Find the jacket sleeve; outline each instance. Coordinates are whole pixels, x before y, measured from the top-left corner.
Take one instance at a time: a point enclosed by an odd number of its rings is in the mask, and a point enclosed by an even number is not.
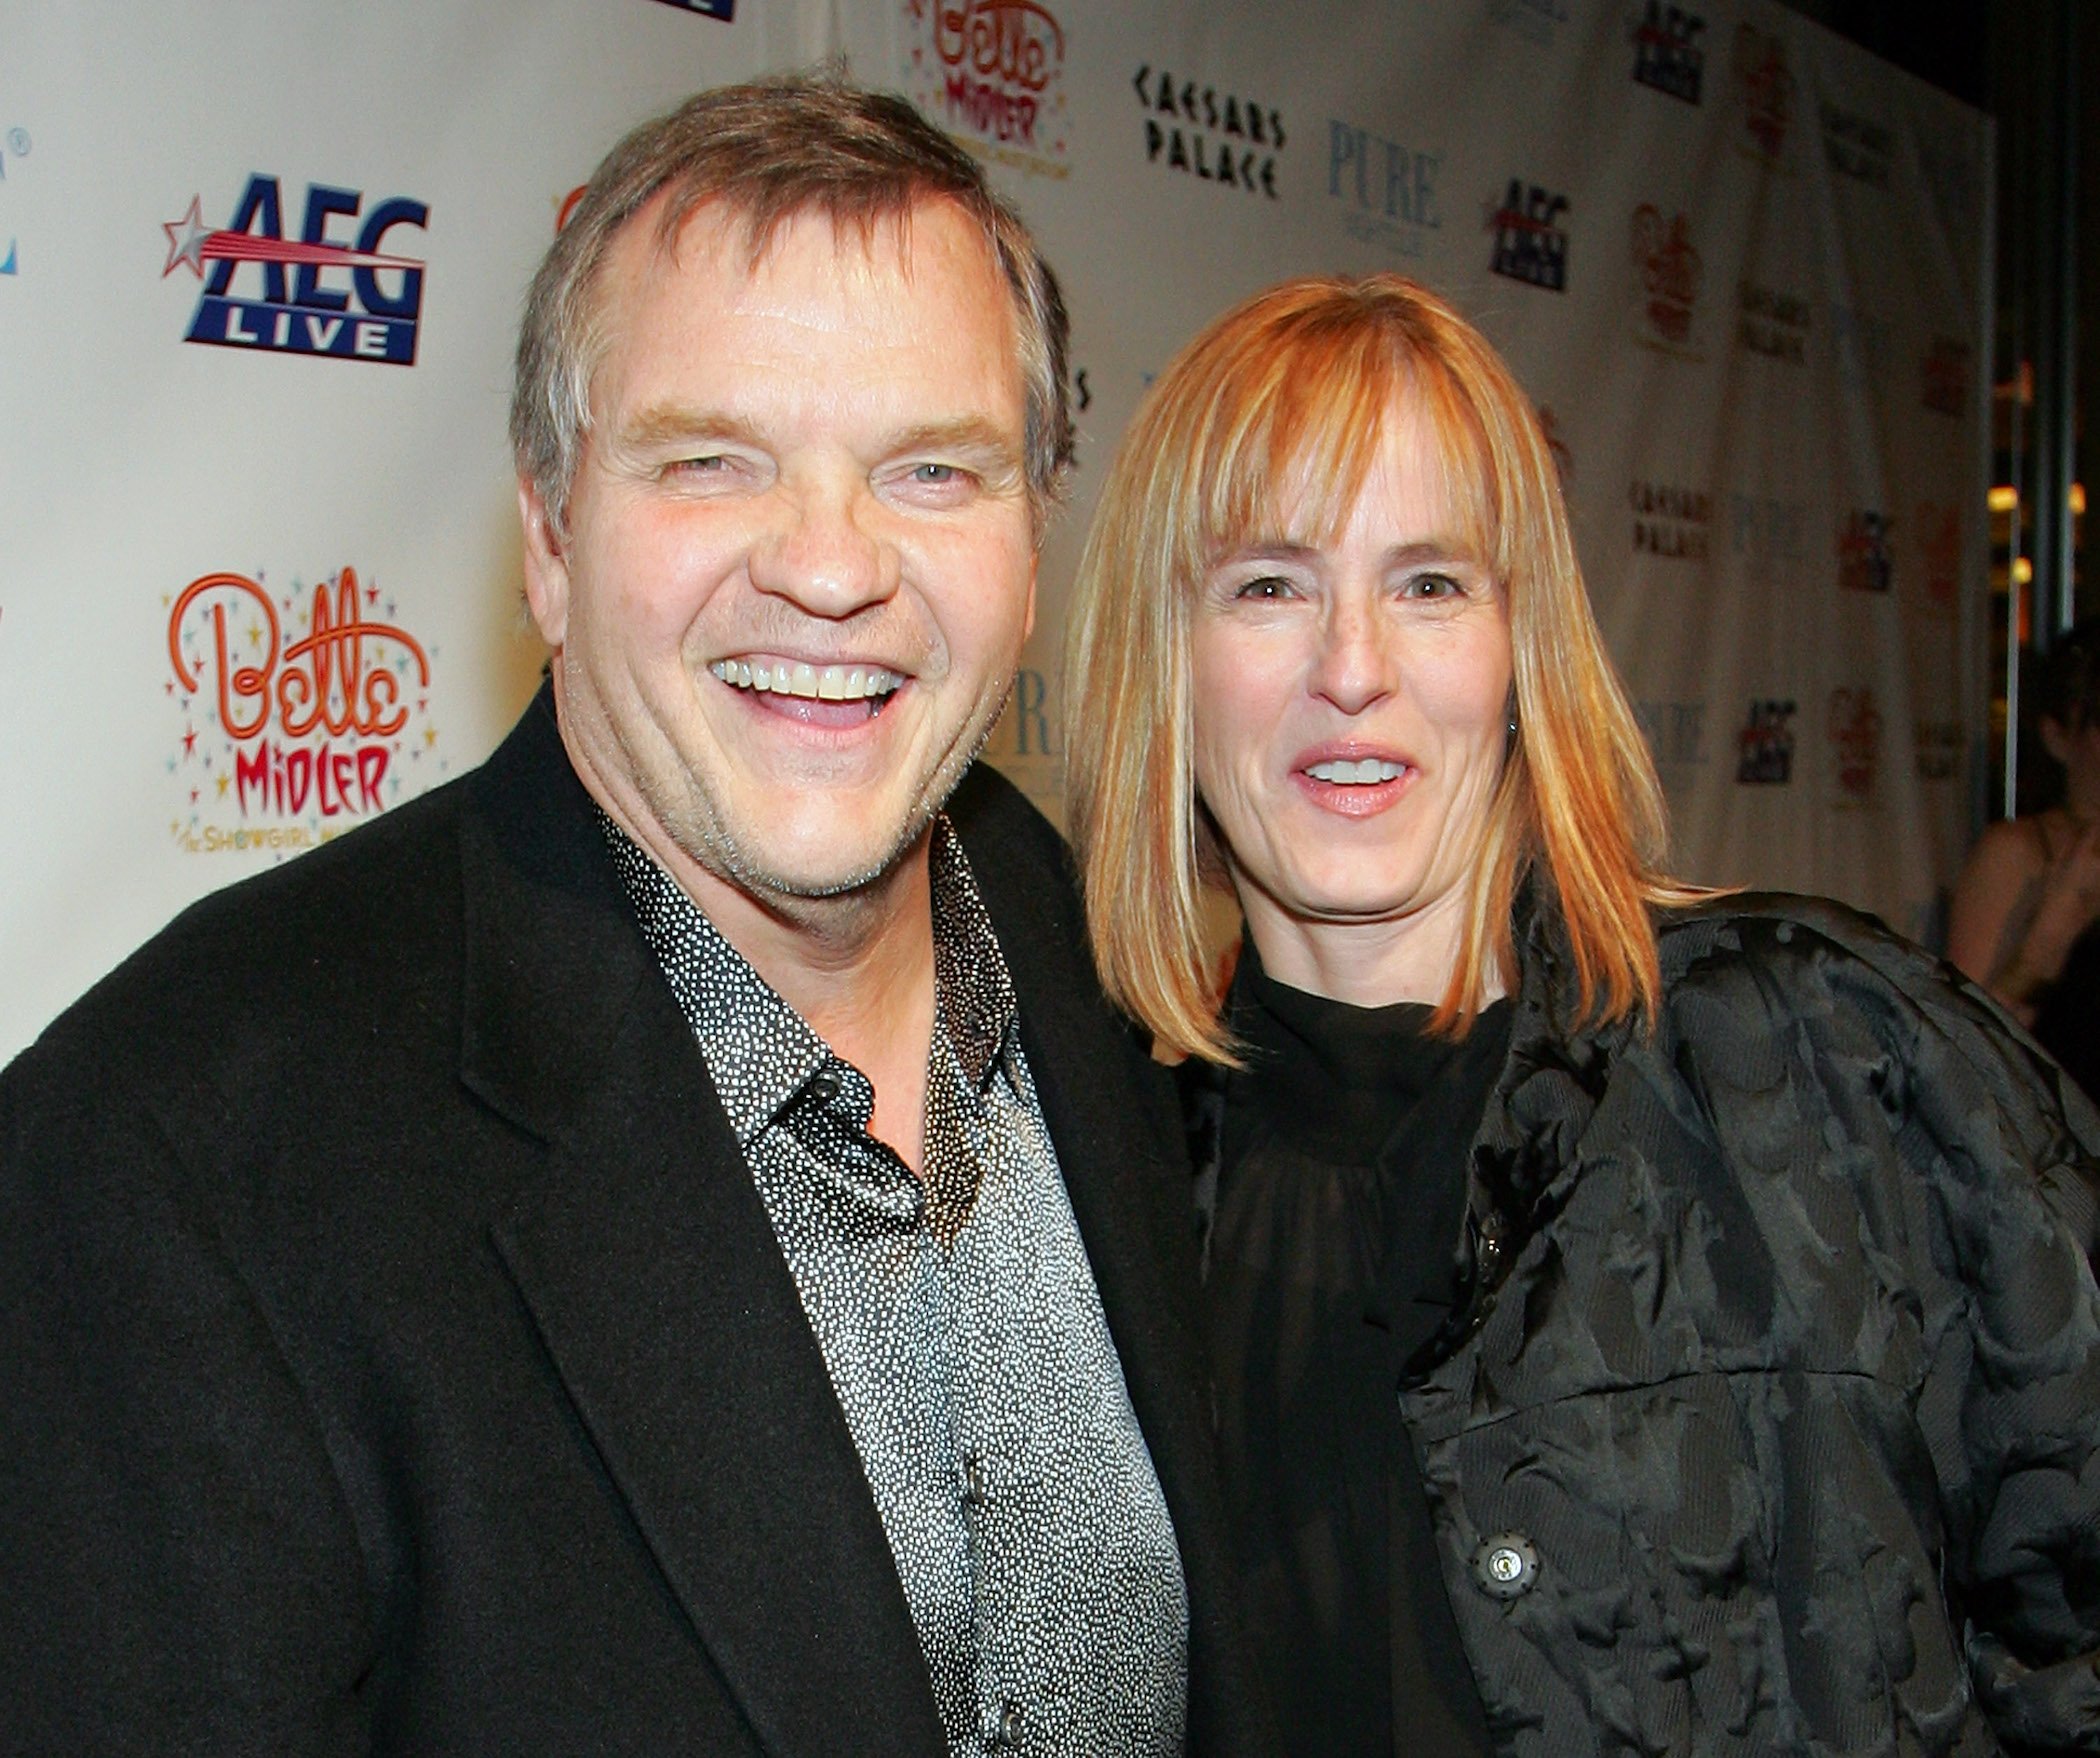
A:
[[[0,1077],[0,1753],[350,1753],[371,1749],[366,1698],[373,1641],[359,1547],[315,1423],[255,1304],[192,1194],[182,1155],[127,1082],[77,1031],[63,1052],[49,1038]]]
[[[1810,929],[1797,945],[1790,1021],[1799,1055],[1848,1092],[1829,1114],[1899,1188],[1869,1194],[1867,1201],[1903,1218],[1899,1243],[1918,1302],[1927,1358],[1915,1410],[1939,1486],[1950,1611],[1967,1625],[1970,1666],[1980,1701],[2000,1735],[2018,1750],[2100,1750],[2100,1304],[2092,1269],[2096,1183],[2100,1183],[2100,1115],[1979,992],[1886,932],[1849,917],[1831,925],[1844,944]]]

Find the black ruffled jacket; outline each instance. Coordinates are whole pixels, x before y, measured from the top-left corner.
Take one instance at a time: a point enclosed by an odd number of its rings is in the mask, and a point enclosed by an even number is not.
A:
[[[1570,1030],[1574,980],[1552,911],[1525,910],[1512,1045],[1471,1154],[1472,1304],[1400,1399],[1431,1500],[1457,1622],[1501,1747],[1510,1754],[1922,1754],[2100,1750],[2100,1303],[2092,1278],[2100,1116],[1948,969],[1855,913],[1809,899],[1740,896],[1668,919],[1660,936],[1666,997],[1656,1029]]]

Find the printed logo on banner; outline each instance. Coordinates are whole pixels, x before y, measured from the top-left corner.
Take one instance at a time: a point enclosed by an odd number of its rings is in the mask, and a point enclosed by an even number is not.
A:
[[[1791,724],[1798,708],[1794,699],[1752,698],[1746,720],[1737,735],[1737,783],[1747,785],[1785,785],[1791,782],[1795,740]]]
[[[1055,732],[1055,713],[1050,704],[1049,682],[1044,671],[1024,666],[1017,672],[1012,693],[995,733],[996,753],[1001,759],[1055,758],[1060,749]]]
[[[1963,542],[1963,522],[1959,505],[1923,499],[1916,504],[1914,527],[1918,534],[1919,573],[1923,582],[1926,607],[1950,617],[1958,608]]]
[[[10,163],[18,163],[30,154],[32,143],[29,133],[21,127],[9,127],[0,138],[0,185],[5,185],[11,178]],[[19,243],[13,231],[9,229],[0,233],[0,277],[13,277],[19,274]]]
[[[1837,535],[1838,584],[1844,590],[1880,593],[1890,593],[1893,583],[1892,520],[1878,510],[1854,508],[1841,520]]]
[[[1849,110],[1825,100],[1819,107],[1827,162],[1834,173],[1885,190],[1891,187],[1896,146],[1893,132],[1885,125],[1860,112]]]
[[[1641,277],[1634,338],[1648,345],[1686,358],[1698,358],[1693,330],[1695,310],[1703,274],[1701,257],[1693,242],[1690,219],[1682,212],[1668,219],[1652,204],[1641,204],[1632,214],[1630,245],[1632,259]]]
[[[1828,310],[1834,365],[1843,382],[1855,388],[1868,388],[1888,358],[1891,330],[1887,320],[1842,304],[1833,303]]]
[[[1066,101],[1061,79],[1066,49],[1064,29],[1055,14],[1036,0],[904,0],[914,94],[925,113],[1001,162],[1054,176],[1067,176]]]
[[[193,196],[183,217],[163,224],[169,247],[162,278],[185,266],[205,284],[185,338],[187,342],[411,366],[416,357],[425,264],[394,249],[391,235],[399,228],[425,228],[428,204],[395,195],[367,205],[362,191],[319,184],[309,185],[297,236],[286,237],[284,199],[276,175],[252,174],[227,227],[214,229],[203,222],[200,197]]]
[[[1958,242],[1972,242],[1980,228],[1980,167],[1970,142],[1927,128],[1913,128],[1910,135],[1920,174],[1943,229]]]
[[[1960,772],[1963,744],[1962,729],[1959,721],[1919,718],[1913,724],[1915,772],[1921,781],[1944,782],[1955,779]]]
[[[1674,561],[1704,562],[1708,558],[1712,505],[1710,493],[1672,484],[1636,478],[1629,485],[1629,505],[1633,515],[1632,544],[1634,552]]]
[[[297,582],[274,596],[261,573],[209,572],[163,598],[171,676],[165,687],[183,727],[166,767],[181,791],[170,833],[185,852],[286,854],[316,845],[434,782],[447,768],[429,712],[432,651],[396,621],[398,606],[347,566],[307,591]]]
[[[733,21],[735,0],[661,0],[666,4],[694,13],[727,22]]]
[[[1659,770],[1666,774],[1703,766],[1708,760],[1705,738],[1706,703],[1702,700],[1641,700],[1634,702],[1634,715]]]
[[[1487,0],[1486,14],[1490,22],[1509,30],[1538,46],[1550,46],[1568,19],[1566,0]]]
[[[1838,789],[1836,803],[1841,806],[1871,805],[1877,795],[1881,758],[1882,719],[1874,690],[1865,686],[1839,686],[1830,693],[1826,726],[1833,752],[1833,776]]]
[[[1632,76],[1635,81],[1696,106],[1701,100],[1705,53],[1699,42],[1706,29],[1706,19],[1690,10],[1658,0],[1649,0],[1632,25],[1631,34],[1636,50]]]
[[[1746,22],[1739,26],[1735,42],[1734,67],[1737,90],[1741,100],[1744,150],[1770,166],[1780,164],[1795,108],[1797,84],[1789,68],[1784,40],[1776,34],[1769,34]]]
[[[1805,557],[1805,508],[1797,502],[1733,492],[1728,499],[1728,531],[1731,554],[1757,568],[1802,564]]]
[[[1442,228],[1436,188],[1443,154],[1419,150],[1340,120],[1330,120],[1327,190],[1329,198],[1343,203],[1343,227],[1353,238],[1382,246],[1396,257],[1420,257],[1430,234]]]
[[[1739,315],[1737,341],[1743,351],[1795,366],[1806,366],[1812,307],[1808,299],[1743,278],[1738,283]]]
[[[1489,204],[1485,226],[1494,236],[1489,268],[1493,273],[1554,292],[1566,292],[1570,235],[1562,222],[1572,205],[1566,196],[1512,176],[1499,204]]]
[[[1948,416],[1959,417],[1965,413],[1968,401],[1971,351],[1966,343],[1944,336],[1933,336],[1921,358],[1922,402],[1925,409]]]
[[[1214,86],[1202,86],[1142,63],[1131,81],[1144,113],[1144,133],[1148,163],[1186,174],[1202,181],[1278,199],[1277,156],[1285,145],[1286,134],[1280,111],[1233,93],[1220,94]]]

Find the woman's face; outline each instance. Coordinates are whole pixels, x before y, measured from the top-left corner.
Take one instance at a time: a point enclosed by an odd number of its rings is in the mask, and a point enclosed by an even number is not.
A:
[[[1379,993],[1372,1000],[1439,999],[1460,939],[1466,883],[1481,853],[1486,819],[1504,759],[1512,664],[1505,593],[1463,542],[1437,468],[1435,431],[1404,401],[1389,409],[1375,461],[1334,542],[1316,543],[1289,502],[1281,533],[1223,558],[1201,584],[1191,620],[1196,786],[1223,839],[1237,894],[1266,965],[1283,980],[1356,1000],[1348,982],[1321,979],[1359,968],[1358,952],[1417,994]]]

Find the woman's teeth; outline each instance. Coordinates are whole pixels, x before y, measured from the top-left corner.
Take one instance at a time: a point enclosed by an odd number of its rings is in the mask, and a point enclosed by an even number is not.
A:
[[[1405,765],[1369,758],[1357,761],[1326,761],[1309,766],[1307,773],[1313,778],[1323,782],[1350,785],[1379,783],[1397,779],[1405,773]]]
[[[708,668],[716,678],[736,688],[823,700],[842,701],[885,698],[900,687],[904,679],[881,668],[852,666],[816,667],[806,663],[755,663],[732,660],[714,661]]]

